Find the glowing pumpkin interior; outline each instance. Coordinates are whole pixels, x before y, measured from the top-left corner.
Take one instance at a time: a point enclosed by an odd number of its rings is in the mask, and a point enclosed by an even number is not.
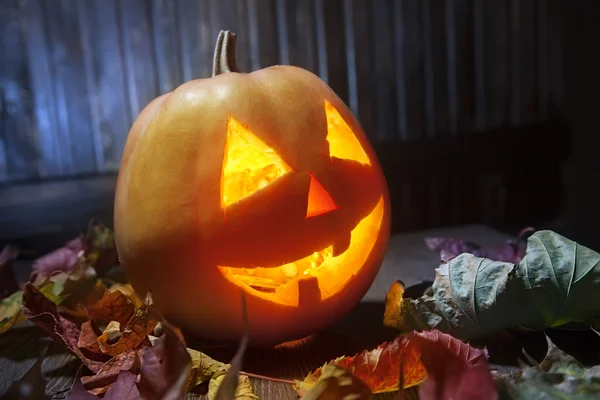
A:
[[[230,281],[256,296],[281,304],[297,306],[300,300],[299,285],[310,285],[319,291],[321,300],[328,298],[341,290],[363,266],[377,239],[384,211],[384,202],[382,196],[371,212],[358,223],[351,232],[350,244],[343,253],[334,256],[332,245],[296,261],[275,267],[265,268],[258,266],[249,266],[245,268],[219,267],[224,276]],[[252,195],[287,174],[295,173],[291,167],[270,147],[230,115],[227,128],[227,138],[223,161],[221,184],[221,205],[226,215],[228,206]],[[325,101],[325,111],[327,122],[327,140],[329,144],[329,156],[358,162],[366,166],[372,165],[369,158],[353,132],[332,104]],[[306,218],[313,218],[336,210],[338,206],[317,178],[309,171],[311,177],[307,202]]]

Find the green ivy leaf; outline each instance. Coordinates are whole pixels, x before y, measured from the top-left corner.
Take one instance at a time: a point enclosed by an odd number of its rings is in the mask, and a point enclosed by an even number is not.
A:
[[[476,339],[512,327],[522,327],[534,330],[539,330],[574,322],[595,325],[600,319],[600,254],[554,232],[546,230],[537,232],[528,238],[526,254],[519,264],[499,262],[464,253],[437,268],[432,294],[415,299],[404,299],[390,290],[386,303],[385,324],[403,331],[437,329],[464,340]]]

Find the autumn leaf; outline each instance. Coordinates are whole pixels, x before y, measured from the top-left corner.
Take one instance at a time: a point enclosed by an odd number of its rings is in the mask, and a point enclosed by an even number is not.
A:
[[[0,334],[1,334],[7,331],[15,325],[27,319],[23,312],[22,303],[23,291],[21,290],[0,301]],[[54,303],[58,305],[62,303],[65,297],[60,292],[57,297],[54,293],[54,285],[51,281],[42,285],[37,289]]]
[[[94,304],[87,308],[88,318],[94,321],[94,322],[107,324],[111,321],[116,321],[121,324],[125,325],[133,315],[135,310],[135,306],[124,293],[119,290],[110,289],[105,291],[101,299]]]
[[[23,294],[23,312],[26,317],[49,334],[56,342],[64,344],[68,349],[81,359],[84,364],[92,371],[98,371],[103,362],[91,359],[84,355],[77,345],[80,334],[80,331],[76,324],[59,315],[56,304],[54,303],[32,284],[28,282],[25,286]]]
[[[14,260],[19,256],[19,249],[15,246],[6,245],[0,253],[0,300],[20,290],[14,275],[13,264]]]
[[[60,272],[67,274],[71,272],[79,266],[87,249],[87,245],[83,237],[79,237],[69,242],[64,246],[42,256],[35,260],[32,266],[32,271],[30,275],[30,281],[37,285],[55,273]]]
[[[409,341],[417,346],[421,354],[421,361],[427,371],[428,376],[419,388],[420,400],[455,399],[467,400],[486,399],[497,399],[495,385],[487,363],[487,352],[473,347],[447,334],[435,330],[411,334]]]
[[[131,372],[126,370],[120,371],[116,381],[107,391],[103,399],[106,400],[138,400],[142,398],[136,383],[137,376]]]
[[[344,368],[334,364],[327,364],[323,369],[317,381],[311,386],[310,390],[303,394],[300,400],[332,400],[341,399],[368,400],[372,399],[373,395],[368,386],[355,375],[351,373]]]
[[[83,322],[80,328],[80,334],[78,340],[77,347],[83,350],[98,354],[102,354],[97,339],[98,339],[98,335],[91,321],[87,321]]]
[[[300,396],[306,394],[316,383],[323,373],[324,368],[330,365],[337,365],[347,370],[367,385],[372,393],[378,393],[395,391],[399,389],[400,366],[402,361],[404,388],[408,388],[419,384],[424,381],[427,375],[425,368],[421,363],[419,349],[406,337],[397,337],[394,341],[384,343],[372,350],[363,352],[351,357],[339,357],[310,373],[301,381],[296,381],[296,390]]]
[[[23,291],[18,291],[0,301],[0,334],[7,331],[19,322],[26,320],[25,316],[22,312],[22,301]]]
[[[596,399],[600,397],[600,365],[589,368],[585,367],[575,359],[560,349],[546,336],[548,351],[543,361],[532,367],[526,367],[517,373],[507,374],[494,373],[498,391],[503,399],[542,398]]]
[[[99,395],[106,392],[109,387],[118,379],[118,376],[121,371],[130,371],[135,374],[139,373],[143,348],[134,349],[120,354],[110,359],[99,368],[94,375],[81,377],[81,381],[86,390],[92,394]]]
[[[464,253],[437,268],[436,277],[432,287],[433,295],[426,295],[416,299],[398,297],[396,293],[388,293],[384,324],[404,332],[427,329],[438,329],[465,340],[476,339],[508,328],[523,327],[533,330],[541,330],[575,321],[589,326],[600,318],[600,302],[590,300],[600,289],[600,254],[554,232],[545,230],[536,232],[528,239],[526,252],[520,264],[494,261]],[[397,286],[393,285],[389,292],[397,291]]]
[[[124,294],[133,305],[136,310],[141,307],[143,302],[135,292],[131,285],[132,284],[113,283],[108,289],[112,292],[118,291]]]
[[[114,356],[137,347],[143,342],[154,329],[158,322],[158,320],[152,309],[153,304],[149,293],[146,300],[142,305],[129,320],[125,326],[120,332],[120,335],[115,343],[112,343],[111,336],[111,331],[105,331],[102,335],[98,337],[98,343],[102,352],[109,355]]]
[[[224,376],[225,372],[229,369],[230,365],[213,359],[207,355],[194,349],[186,348],[191,359],[191,370],[186,385],[187,390],[190,390],[196,386],[210,380],[214,376]]]
[[[517,263],[521,261],[522,255],[524,250],[522,245],[527,235],[535,231],[534,228],[529,227],[522,230],[518,235],[516,240],[508,240],[503,246],[493,249],[484,249],[480,246],[474,243],[460,239],[445,237],[427,237],[425,240],[426,244],[431,250],[440,251],[441,261],[446,262],[460,254],[465,253],[469,253],[479,257],[488,258],[497,261],[501,261]]]
[[[140,371],[140,377],[139,390],[145,399],[159,399],[164,400],[173,399],[173,400],[182,398],[185,391],[185,385],[190,373],[191,362],[183,336],[179,329],[169,323],[165,319],[161,321],[164,332],[152,345],[145,348],[142,354],[142,361]]]

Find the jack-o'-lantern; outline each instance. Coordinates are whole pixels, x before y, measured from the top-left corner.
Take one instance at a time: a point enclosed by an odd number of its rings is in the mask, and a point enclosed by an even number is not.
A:
[[[347,107],[323,81],[310,72],[294,66],[273,66],[244,75],[235,66],[235,34],[221,31],[216,48],[213,77],[188,82],[152,101],[139,115],[129,133],[118,176],[115,200],[115,232],[118,251],[125,273],[138,295],[151,291],[155,304],[168,319],[196,338],[230,342],[242,336],[241,291],[245,292],[251,344],[274,344],[310,335],[326,328],[350,311],[364,295],[378,273],[388,241],[390,213],[387,187],[379,162],[364,132]]]

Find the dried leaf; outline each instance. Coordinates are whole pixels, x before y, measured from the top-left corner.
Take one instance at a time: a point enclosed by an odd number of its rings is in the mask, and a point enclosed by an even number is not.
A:
[[[95,400],[98,398],[93,394],[88,392],[84,387],[81,380],[81,375],[83,368],[83,364],[78,370],[74,381],[72,385],[69,393],[67,396],[66,400]]]
[[[55,304],[31,283],[26,283],[23,294],[23,312],[26,317],[49,334],[56,342],[62,343],[72,352],[81,359],[84,364],[92,371],[98,371],[102,364],[102,362],[91,359],[84,355],[77,345],[80,332],[76,325],[72,322],[59,315]]]
[[[119,290],[112,290],[110,289],[105,291],[103,297],[88,308],[88,318],[98,323],[108,323],[111,321],[116,321],[123,325],[127,323],[133,315],[135,310],[134,305],[124,293]]]
[[[404,388],[408,388],[417,385],[425,380],[427,373],[420,361],[420,354],[418,348],[406,337],[398,337],[394,341],[384,343],[372,350],[363,352],[351,357],[340,357],[309,373],[303,381],[296,381],[296,390],[301,396],[309,391],[320,378],[325,367],[332,364],[343,367],[367,385],[372,393],[392,392],[398,390],[401,360],[403,369],[402,373]]]
[[[322,373],[317,381],[312,386],[310,390],[301,397],[301,400],[334,400],[341,399],[368,400],[372,399],[373,395],[367,385],[356,376],[340,366],[333,364],[328,364],[323,369]]]
[[[34,261],[32,268],[32,272],[30,276],[30,281],[37,285],[42,282],[53,274],[58,272],[62,272],[67,274],[71,272],[79,266],[87,248],[86,241],[82,238],[78,238],[71,241],[64,246],[42,256]]]
[[[163,400],[174,399],[180,399],[185,392],[185,384],[190,373],[191,361],[185,343],[183,336],[179,330],[165,320],[161,321],[165,333],[156,340],[153,345],[145,348],[142,355],[141,374],[139,387],[140,391],[145,399],[159,399]]]
[[[108,388],[117,380],[118,376],[121,371],[130,371],[135,374],[139,373],[141,360],[141,353],[143,352],[143,348],[138,348],[118,355],[112,358],[101,366],[99,370],[92,376],[86,376],[81,378],[81,380],[85,389],[94,394],[99,395],[107,391]],[[148,341],[145,345],[149,345]]]
[[[86,321],[82,323],[77,345],[80,349],[88,351],[92,353],[102,354],[97,340],[98,336],[94,327],[93,326],[91,321]]]
[[[503,396],[502,398],[516,399],[525,398],[557,398],[582,399],[597,399],[600,395],[600,366],[595,366],[591,368],[586,368],[575,359],[561,350],[546,336],[548,347],[548,352],[544,359],[539,365],[524,368],[520,373],[508,375],[496,374],[496,383],[499,391]]]
[[[18,291],[0,301],[0,334],[4,333],[18,323],[27,320],[22,311],[22,301],[23,291]]]
[[[42,357],[38,358],[21,379],[14,381],[8,389],[0,398],[0,400],[20,399],[25,400],[29,399],[34,400],[52,399],[45,392],[46,382],[42,374],[41,365],[42,367],[43,354]],[[42,352],[45,354],[46,350]]]
[[[256,400],[260,398],[254,393],[251,382],[247,376],[243,375],[239,375],[235,378],[237,379],[236,387],[233,396],[228,398],[228,400]],[[216,400],[218,391],[222,385],[227,373],[221,373],[215,375],[209,382],[208,392],[207,396],[209,400]]]
[[[13,264],[14,260],[19,256],[19,249],[15,246],[6,245],[0,253],[0,298],[3,299],[19,290],[19,287],[14,275]]]
[[[138,389],[136,381],[137,376],[129,371],[121,370],[116,381],[107,391],[103,399],[106,400],[137,400],[142,398]]]
[[[519,264],[498,262],[464,253],[437,268],[432,296],[423,296],[417,299],[402,299],[390,293],[386,308],[384,323],[401,331],[421,330],[425,328],[438,329],[465,340],[479,338],[511,327],[524,327],[534,330],[541,330],[573,321],[588,325],[600,317],[600,302],[590,300],[600,289],[600,254],[574,242],[552,231],[539,231],[529,237],[526,254]]]
[[[444,263],[457,256],[463,253],[469,253],[479,257],[491,259],[495,261],[500,261],[518,263],[521,261],[524,250],[523,242],[527,235],[535,231],[534,228],[529,227],[522,230],[518,235],[516,240],[508,240],[503,246],[493,249],[483,249],[477,244],[459,239],[446,237],[429,237],[425,239],[426,244],[431,250],[440,251],[441,259]]]
[[[142,305],[129,320],[126,325],[121,331],[121,335],[116,343],[110,343],[109,335],[101,335],[98,339],[101,351],[106,354],[113,356],[126,352],[139,346],[147,337],[152,332],[158,321],[152,307],[151,297],[149,295],[146,300]]]
[[[229,368],[231,364],[226,364],[211,358],[203,353],[193,349],[188,348],[187,350],[191,360],[191,370],[186,385],[186,389],[190,390],[196,386],[201,384],[209,380],[214,376],[224,375]]]
[[[449,335],[434,330],[417,333],[410,336],[410,341],[418,347],[421,353],[421,360],[427,371],[429,377],[419,386],[419,396],[421,400],[454,399],[468,400],[473,399],[497,399],[495,385],[487,363],[487,352],[473,347]]]
[[[229,400],[235,398],[238,385],[238,375],[242,365],[243,359],[248,343],[248,319],[245,296],[244,292],[242,290],[241,300],[242,306],[243,334],[239,347],[231,361],[230,366],[217,389],[214,398],[216,400]]]
[[[140,308],[143,302],[135,292],[130,284],[126,284],[116,283],[109,287],[110,292],[119,291],[124,294],[134,306],[134,310]]]

